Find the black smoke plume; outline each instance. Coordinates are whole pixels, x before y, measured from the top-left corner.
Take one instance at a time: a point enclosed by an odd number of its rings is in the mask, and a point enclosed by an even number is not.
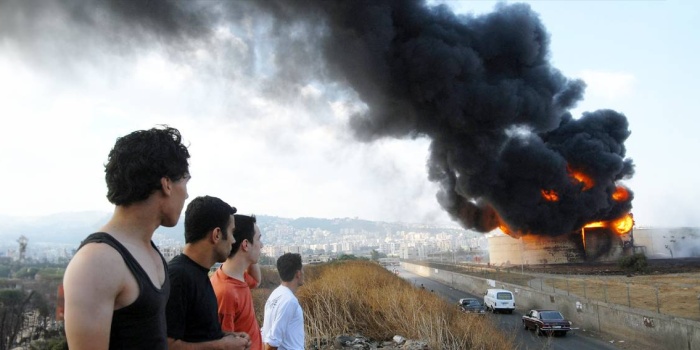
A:
[[[624,142],[630,134],[626,117],[611,110],[592,111],[575,120],[568,111],[582,98],[585,85],[582,81],[568,79],[549,63],[549,36],[537,15],[526,4],[498,5],[493,13],[477,17],[456,15],[445,6],[427,6],[423,1],[351,1],[279,2],[268,8],[283,20],[302,18],[319,22],[324,32],[319,45],[330,73],[348,82],[369,108],[352,117],[350,124],[359,140],[372,140],[383,137],[427,137],[432,141],[428,169],[429,179],[442,185],[437,197],[441,205],[465,227],[487,232],[504,223],[514,232],[556,235],[572,232],[589,222],[616,219],[631,210],[632,193],[621,202],[612,198],[618,181],[633,176],[633,162],[625,157]],[[583,173],[594,181],[590,189],[571,175],[574,170]],[[546,201],[541,190],[556,191],[558,201]]]
[[[505,222],[510,230],[536,234],[557,235],[580,229],[586,222],[616,219],[631,210],[632,193],[624,200],[612,199],[620,180],[630,178],[634,173],[632,160],[626,157],[624,142],[630,134],[625,116],[612,110],[598,110],[573,119],[569,111],[583,96],[585,82],[566,78],[549,61],[549,35],[535,12],[526,4],[498,4],[492,13],[479,16],[454,14],[446,5],[431,6],[422,1],[396,0],[280,1],[65,1],[52,4],[78,25],[99,31],[124,48],[132,41],[136,45],[162,45],[182,51],[196,43],[207,42],[216,26],[265,21],[272,22],[274,37],[266,38],[276,46],[277,81],[273,79],[272,90],[285,91],[284,84],[320,81],[347,85],[366,107],[350,118],[350,127],[358,140],[371,141],[384,137],[407,138],[428,137],[431,141],[427,177],[441,186],[436,198],[448,213],[465,227],[487,232]],[[21,16],[0,16],[0,40],[12,29],[32,30],[33,21],[18,22],[42,11],[21,1],[0,2],[0,14],[11,8],[21,8]],[[594,181],[590,186],[574,178],[573,172],[581,172]],[[555,202],[544,198],[543,189],[557,195]]]

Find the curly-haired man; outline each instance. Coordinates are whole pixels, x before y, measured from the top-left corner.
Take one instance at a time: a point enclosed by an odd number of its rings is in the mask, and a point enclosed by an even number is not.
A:
[[[136,131],[117,139],[105,166],[105,177],[108,190],[107,198],[115,207],[112,217],[99,231],[88,236],[70,262],[64,276],[65,314],[65,332],[70,349],[167,349],[165,309],[170,291],[170,285],[165,261],[151,239],[158,226],[176,226],[188,194],[187,185],[190,178],[188,160],[190,156],[178,130],[165,126],[160,128]]]

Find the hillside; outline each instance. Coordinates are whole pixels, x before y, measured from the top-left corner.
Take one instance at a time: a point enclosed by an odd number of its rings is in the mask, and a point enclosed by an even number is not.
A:
[[[75,212],[33,217],[16,217],[0,215],[0,247],[15,246],[18,238],[23,235],[28,238],[31,244],[42,243],[71,244],[77,244],[89,234],[99,229],[110,217],[112,213],[88,211],[90,212]],[[456,226],[448,227],[429,227],[419,224],[378,222],[354,218],[336,218],[332,219],[308,217],[296,218],[287,218],[263,215],[257,215],[258,223],[263,232],[274,231],[281,227],[290,232],[307,229],[328,231],[332,236],[344,232],[380,232],[384,233],[420,227],[422,232],[439,232],[452,231],[459,232],[464,231]],[[164,235],[164,238],[184,242],[184,214],[176,226],[171,228],[161,227],[155,232]]]

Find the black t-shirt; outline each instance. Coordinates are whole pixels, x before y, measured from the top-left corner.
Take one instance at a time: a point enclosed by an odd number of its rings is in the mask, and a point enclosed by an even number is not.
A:
[[[167,325],[167,334],[169,338],[190,342],[201,342],[215,340],[222,338],[223,334],[218,318],[218,309],[216,297],[208,275],[209,269],[202,267],[184,254],[180,254],[172,259],[168,264],[168,271],[171,285],[170,296],[166,307]]]
[[[167,273],[163,285],[159,287],[154,285],[145,271],[127,249],[109,234],[102,232],[98,232],[90,235],[82,242],[80,248],[89,243],[104,243],[109,245],[121,254],[128,268],[135,278],[139,287],[139,294],[137,298],[132,304],[114,311],[111,324],[109,350],[124,349],[167,350],[165,310],[170,290],[169,279]],[[159,253],[165,269],[167,271],[166,262],[156,247],[151,241],[152,248]],[[91,288],[89,285],[84,288]]]

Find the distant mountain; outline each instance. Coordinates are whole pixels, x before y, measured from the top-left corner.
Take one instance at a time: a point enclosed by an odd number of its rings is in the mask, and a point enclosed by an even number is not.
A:
[[[5,243],[10,242],[14,242],[22,235],[28,238],[30,242],[65,243],[65,244],[78,243],[90,233],[96,230],[110,218],[110,213],[91,211],[85,212],[75,212],[32,217],[24,217],[0,216],[0,242]]]
[[[18,238],[23,235],[34,243],[50,243],[73,244],[78,245],[87,235],[96,231],[111,217],[111,213],[91,211],[74,212],[32,217],[16,217],[4,215],[0,215],[0,246],[7,245],[15,245]],[[272,216],[258,215],[257,220],[260,227],[286,226],[296,230],[311,229],[319,229],[328,231],[334,234],[338,234],[345,230],[376,232],[384,232],[421,226],[423,232],[435,232],[455,230],[460,230],[457,226],[451,227],[425,227],[419,224],[377,222],[354,218],[336,218],[332,219],[305,217],[295,219]],[[184,215],[173,228],[161,227],[157,229],[156,233],[164,235],[168,239],[184,242]]]

